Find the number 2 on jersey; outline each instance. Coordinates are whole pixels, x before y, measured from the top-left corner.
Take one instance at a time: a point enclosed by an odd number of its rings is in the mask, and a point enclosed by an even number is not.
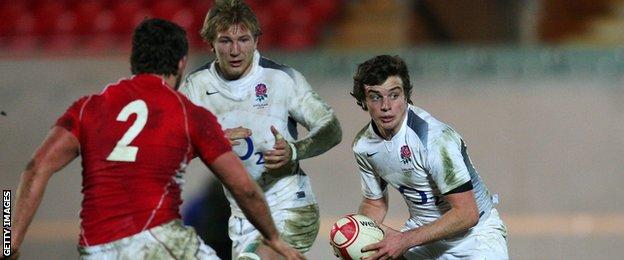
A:
[[[125,106],[117,116],[116,120],[124,122],[128,120],[129,116],[133,114],[137,115],[136,119],[132,125],[117,143],[112,152],[108,155],[107,160],[110,161],[135,162],[137,153],[139,148],[135,146],[128,146],[138,135],[142,130],[147,122],[148,112],[147,106],[144,101],[139,99],[131,102]]]

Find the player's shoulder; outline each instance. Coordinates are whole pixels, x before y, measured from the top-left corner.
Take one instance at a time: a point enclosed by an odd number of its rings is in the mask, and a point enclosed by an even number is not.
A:
[[[70,106],[69,105],[68,111],[76,110],[76,112],[77,112],[81,111],[86,104],[96,95],[92,94],[93,95],[86,95],[79,98],[73,101]]]
[[[211,76],[210,69],[212,65],[214,62],[214,60],[210,60],[197,68],[191,72],[187,74],[186,79],[186,81],[192,81]]]
[[[408,108],[407,122],[408,132],[413,135],[416,135],[421,142],[425,147],[428,147],[437,140],[448,127],[445,123],[439,120],[428,112],[421,108],[413,105],[409,105]]]
[[[295,69],[289,66],[276,62],[271,59],[264,56],[260,56],[259,63],[258,62],[259,67],[263,68],[266,73],[283,74],[281,75],[286,76],[293,81],[297,81],[298,77],[303,77],[303,75]]]
[[[433,148],[449,141],[455,141],[461,138],[458,132],[449,125],[433,116],[428,112],[416,106],[410,106],[408,114],[408,126],[411,131],[416,134],[424,145],[429,148]]]
[[[371,129],[371,122],[369,122],[357,133],[352,143],[352,148],[353,152],[358,153],[360,154],[365,152],[369,148],[370,144],[374,142],[379,141],[379,139]]]

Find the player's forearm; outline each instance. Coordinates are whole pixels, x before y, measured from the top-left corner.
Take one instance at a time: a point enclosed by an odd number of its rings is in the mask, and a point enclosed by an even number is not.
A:
[[[313,128],[305,138],[295,141],[294,143],[298,160],[309,158],[319,155],[327,151],[339,143],[340,143],[342,136],[342,132],[340,124],[335,115],[331,114],[326,120],[321,122],[317,128]]]
[[[252,180],[239,159],[236,154],[231,151],[223,154],[216,159],[210,164],[210,168],[230,192],[245,215],[249,220],[260,232],[264,237],[270,240],[280,238],[274,224],[268,206],[258,185]]]
[[[30,167],[22,173],[20,183],[17,190],[16,208],[12,226],[12,244],[13,250],[18,250],[22,243],[27,230],[42,199],[46,185],[49,179],[49,175],[38,173]]]
[[[50,132],[39,149],[35,153],[32,160],[28,164],[21,177],[17,192],[16,208],[13,227],[14,236],[12,238],[12,246],[18,249],[24,238],[26,232],[42,199],[48,181],[52,174],[60,170],[78,156],[79,147],[80,147],[78,140],[68,131],[61,127],[55,126]]]
[[[415,246],[451,237],[461,232],[467,231],[477,223],[478,219],[478,215],[475,217],[471,215],[472,213],[453,208],[447,212],[439,219],[431,223],[410,231],[406,231],[411,245]]]
[[[278,232],[271,217],[268,205],[258,186],[254,182],[255,189],[252,191],[246,192],[235,197],[237,203],[247,218],[267,240],[273,240],[279,238]]]
[[[374,220],[378,223],[383,223],[383,221],[387,212],[387,202],[385,197],[378,200],[363,199],[358,210],[358,214],[365,215]]]

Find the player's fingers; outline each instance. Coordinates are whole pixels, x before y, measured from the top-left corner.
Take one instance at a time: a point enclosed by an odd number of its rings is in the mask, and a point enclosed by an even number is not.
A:
[[[270,164],[268,165],[274,164],[278,164],[282,165],[287,162],[286,161],[284,158],[285,157],[273,156],[272,156],[268,158],[265,157],[264,160],[265,164]]]
[[[267,161],[265,161],[264,167],[267,169],[274,170],[272,169],[277,169],[276,163]]]
[[[283,162],[285,161],[281,161],[277,162],[271,163],[267,162],[266,161],[264,167],[268,169],[274,170],[279,168],[286,164]]]
[[[225,133],[227,138],[231,140],[242,139],[246,138],[250,136],[251,136],[251,131],[247,129],[235,129],[237,130],[230,131]]]
[[[286,154],[286,150],[282,149],[277,150],[277,149],[275,150],[270,150],[263,152],[263,154],[265,157],[268,156],[285,156]]]
[[[283,157],[281,156],[276,156],[270,155],[268,156],[264,156],[265,163],[268,164],[275,164],[280,162],[283,161]]]
[[[229,142],[230,140],[230,145],[233,146],[239,145],[241,143],[239,141],[235,141],[230,139]]]
[[[380,242],[372,244],[366,246],[361,249],[361,252],[371,251],[372,250],[376,250],[381,247],[382,243]]]
[[[271,132],[272,132],[274,136],[276,141],[279,140],[284,139],[283,137],[276,128],[272,125],[271,128]]]
[[[250,132],[250,129],[244,128],[240,126],[239,127],[233,128],[228,128],[223,130],[225,134],[229,133],[234,132],[240,132],[245,131]]]
[[[360,259],[365,260],[373,260],[380,259],[380,256],[376,255],[378,254],[374,254],[372,255],[371,255],[367,257],[363,257]]]
[[[384,259],[388,259],[385,252],[384,252],[379,251],[375,253],[368,257],[364,258],[364,260],[371,260]]]

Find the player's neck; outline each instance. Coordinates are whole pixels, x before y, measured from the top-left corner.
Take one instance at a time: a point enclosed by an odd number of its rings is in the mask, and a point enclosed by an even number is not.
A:
[[[160,78],[172,89],[176,90],[175,88],[177,84],[177,79],[176,75],[170,75],[152,74]]]
[[[396,131],[393,129],[386,129],[380,128],[378,127],[380,133],[382,138],[387,141],[391,140],[398,131]]]
[[[387,141],[389,141],[400,131],[403,124],[406,119],[407,115],[407,113],[405,113],[400,120],[398,124],[394,128],[390,129],[386,129],[376,124],[378,123],[373,122],[375,125],[378,131],[378,135],[383,139]]]
[[[217,73],[220,78],[226,81],[235,81],[241,79],[245,77],[251,72],[252,64],[250,64],[248,68],[241,74],[237,76],[234,76],[226,74],[220,67],[218,62],[215,63],[215,68]]]

